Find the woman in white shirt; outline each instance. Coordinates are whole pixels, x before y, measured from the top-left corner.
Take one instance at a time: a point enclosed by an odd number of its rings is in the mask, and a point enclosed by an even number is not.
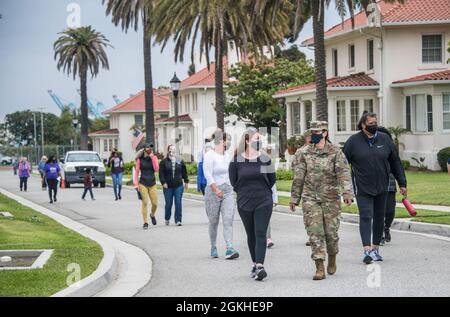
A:
[[[222,215],[223,228],[226,247],[225,259],[235,259],[239,257],[239,253],[234,249],[232,244],[233,236],[233,223],[235,210],[234,203],[233,189],[230,182],[228,170],[231,158],[225,151],[231,147],[231,136],[218,129],[214,134],[212,138],[215,145],[214,150],[209,151],[205,154],[203,162],[203,169],[205,177],[207,181],[207,186],[205,192],[205,205],[206,211],[209,221],[209,231],[211,246],[211,258],[218,258],[218,253],[216,245],[218,224],[219,224],[220,215]]]

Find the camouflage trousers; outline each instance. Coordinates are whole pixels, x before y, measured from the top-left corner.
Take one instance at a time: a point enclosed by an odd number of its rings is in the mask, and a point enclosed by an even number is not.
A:
[[[303,217],[305,226],[311,245],[313,260],[326,260],[326,252],[329,255],[335,255],[339,252],[338,243],[339,240],[338,231],[340,224],[340,216],[341,212],[340,201],[334,201],[319,202],[315,201],[303,201]]]

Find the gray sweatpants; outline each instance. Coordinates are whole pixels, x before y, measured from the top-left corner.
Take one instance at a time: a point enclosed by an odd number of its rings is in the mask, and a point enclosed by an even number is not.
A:
[[[220,218],[220,215],[222,215],[223,230],[224,238],[227,248],[232,248],[233,232],[233,224],[235,209],[235,204],[232,185],[224,184],[217,187],[224,193],[224,198],[220,200],[212,190],[211,186],[207,186],[205,192],[205,205],[206,211],[209,221],[209,233],[211,246],[216,247],[217,231]]]

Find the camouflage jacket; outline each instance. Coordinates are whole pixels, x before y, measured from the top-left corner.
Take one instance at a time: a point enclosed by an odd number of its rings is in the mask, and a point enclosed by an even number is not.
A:
[[[291,203],[298,205],[301,199],[309,201],[318,201],[316,202],[339,200],[341,194],[350,199],[354,198],[351,176],[349,165],[343,153],[337,146],[327,143],[322,150],[316,149],[314,145],[308,145],[297,152],[292,167],[294,171],[294,178],[291,191]]]

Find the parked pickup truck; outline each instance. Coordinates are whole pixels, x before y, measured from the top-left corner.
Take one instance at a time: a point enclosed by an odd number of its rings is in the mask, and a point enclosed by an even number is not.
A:
[[[98,153],[90,151],[72,151],[66,153],[62,167],[63,177],[65,181],[66,188],[70,188],[71,184],[82,184],[84,179],[85,173],[87,168],[90,168],[92,172],[94,186],[100,186],[104,188],[106,184],[105,175],[105,167]]]

